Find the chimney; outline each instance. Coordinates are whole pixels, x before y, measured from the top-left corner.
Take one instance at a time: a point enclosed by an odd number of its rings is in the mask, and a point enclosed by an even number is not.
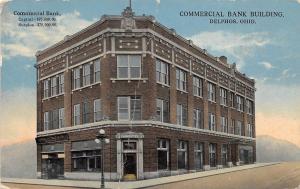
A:
[[[220,61],[226,64],[227,64],[227,57],[225,56],[220,56],[219,59]]]

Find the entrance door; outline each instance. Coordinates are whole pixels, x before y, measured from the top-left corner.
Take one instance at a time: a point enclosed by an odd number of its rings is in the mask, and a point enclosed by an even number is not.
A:
[[[52,159],[48,159],[47,162],[47,167],[48,179],[56,179],[62,177],[63,177],[64,173],[64,159],[58,159],[54,158]]]
[[[136,167],[137,169],[136,162],[136,153],[124,153],[123,157],[124,167],[124,175],[131,174],[137,175],[136,174],[137,172]]]

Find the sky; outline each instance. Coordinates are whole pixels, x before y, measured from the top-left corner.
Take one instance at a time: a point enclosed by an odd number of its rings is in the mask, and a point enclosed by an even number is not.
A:
[[[256,80],[256,135],[269,135],[276,138],[286,140],[300,146],[300,52],[300,40],[299,36],[300,26],[300,0],[132,0],[132,7],[136,15],[153,15],[158,22],[170,28],[174,28],[178,34],[193,41],[193,43],[215,56],[226,55],[230,63],[236,63],[239,71]],[[32,139],[36,136],[36,97],[35,54],[37,50],[46,48],[64,38],[64,36],[73,34],[100,19],[101,15],[108,14],[119,15],[128,4],[128,0],[1,0],[1,57],[0,64],[1,74],[0,78],[1,84],[0,93],[1,97],[0,128],[0,145],[5,145]],[[261,17],[255,19],[256,24],[210,24],[208,17],[188,16],[180,16],[180,11],[222,11],[226,13],[230,11],[272,11],[283,12],[283,17]],[[59,11],[62,15],[57,18],[57,27],[48,28],[34,27],[18,27],[18,17],[13,15],[13,11],[30,11]]]

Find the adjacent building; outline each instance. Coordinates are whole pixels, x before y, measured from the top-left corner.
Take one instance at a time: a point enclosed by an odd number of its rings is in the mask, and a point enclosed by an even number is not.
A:
[[[100,170],[103,169],[107,180],[145,179],[184,173],[223,168],[256,162],[255,123],[255,82],[237,70],[235,64],[228,64],[226,56],[214,57],[188,40],[178,35],[174,29],[170,29],[157,22],[153,16],[136,16],[129,6],[119,15],[103,16],[99,21],[71,36],[66,36],[63,40],[44,50],[37,52],[36,56],[37,82],[37,173],[40,178],[59,178],[99,180]],[[107,136],[110,140],[110,144],[105,144],[103,149],[94,141],[100,128],[105,130]],[[101,168],[101,159],[105,161]]]

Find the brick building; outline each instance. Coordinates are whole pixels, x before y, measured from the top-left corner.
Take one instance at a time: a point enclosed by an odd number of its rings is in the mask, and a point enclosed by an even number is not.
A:
[[[235,64],[228,64],[226,56],[215,57],[177,34],[175,30],[166,27],[157,22],[153,16],[136,16],[128,6],[120,15],[103,16],[99,21],[71,36],[66,36],[63,40],[36,54],[37,60],[37,154],[38,176],[43,178],[100,179],[100,169],[104,169],[106,180],[126,180],[128,175],[137,180],[234,166],[256,162],[254,101],[255,97],[255,82],[236,70]],[[104,129],[111,142],[102,149],[94,140],[100,128]],[[101,157],[104,161],[104,167],[101,167]],[[100,155],[104,149],[104,158]]]

